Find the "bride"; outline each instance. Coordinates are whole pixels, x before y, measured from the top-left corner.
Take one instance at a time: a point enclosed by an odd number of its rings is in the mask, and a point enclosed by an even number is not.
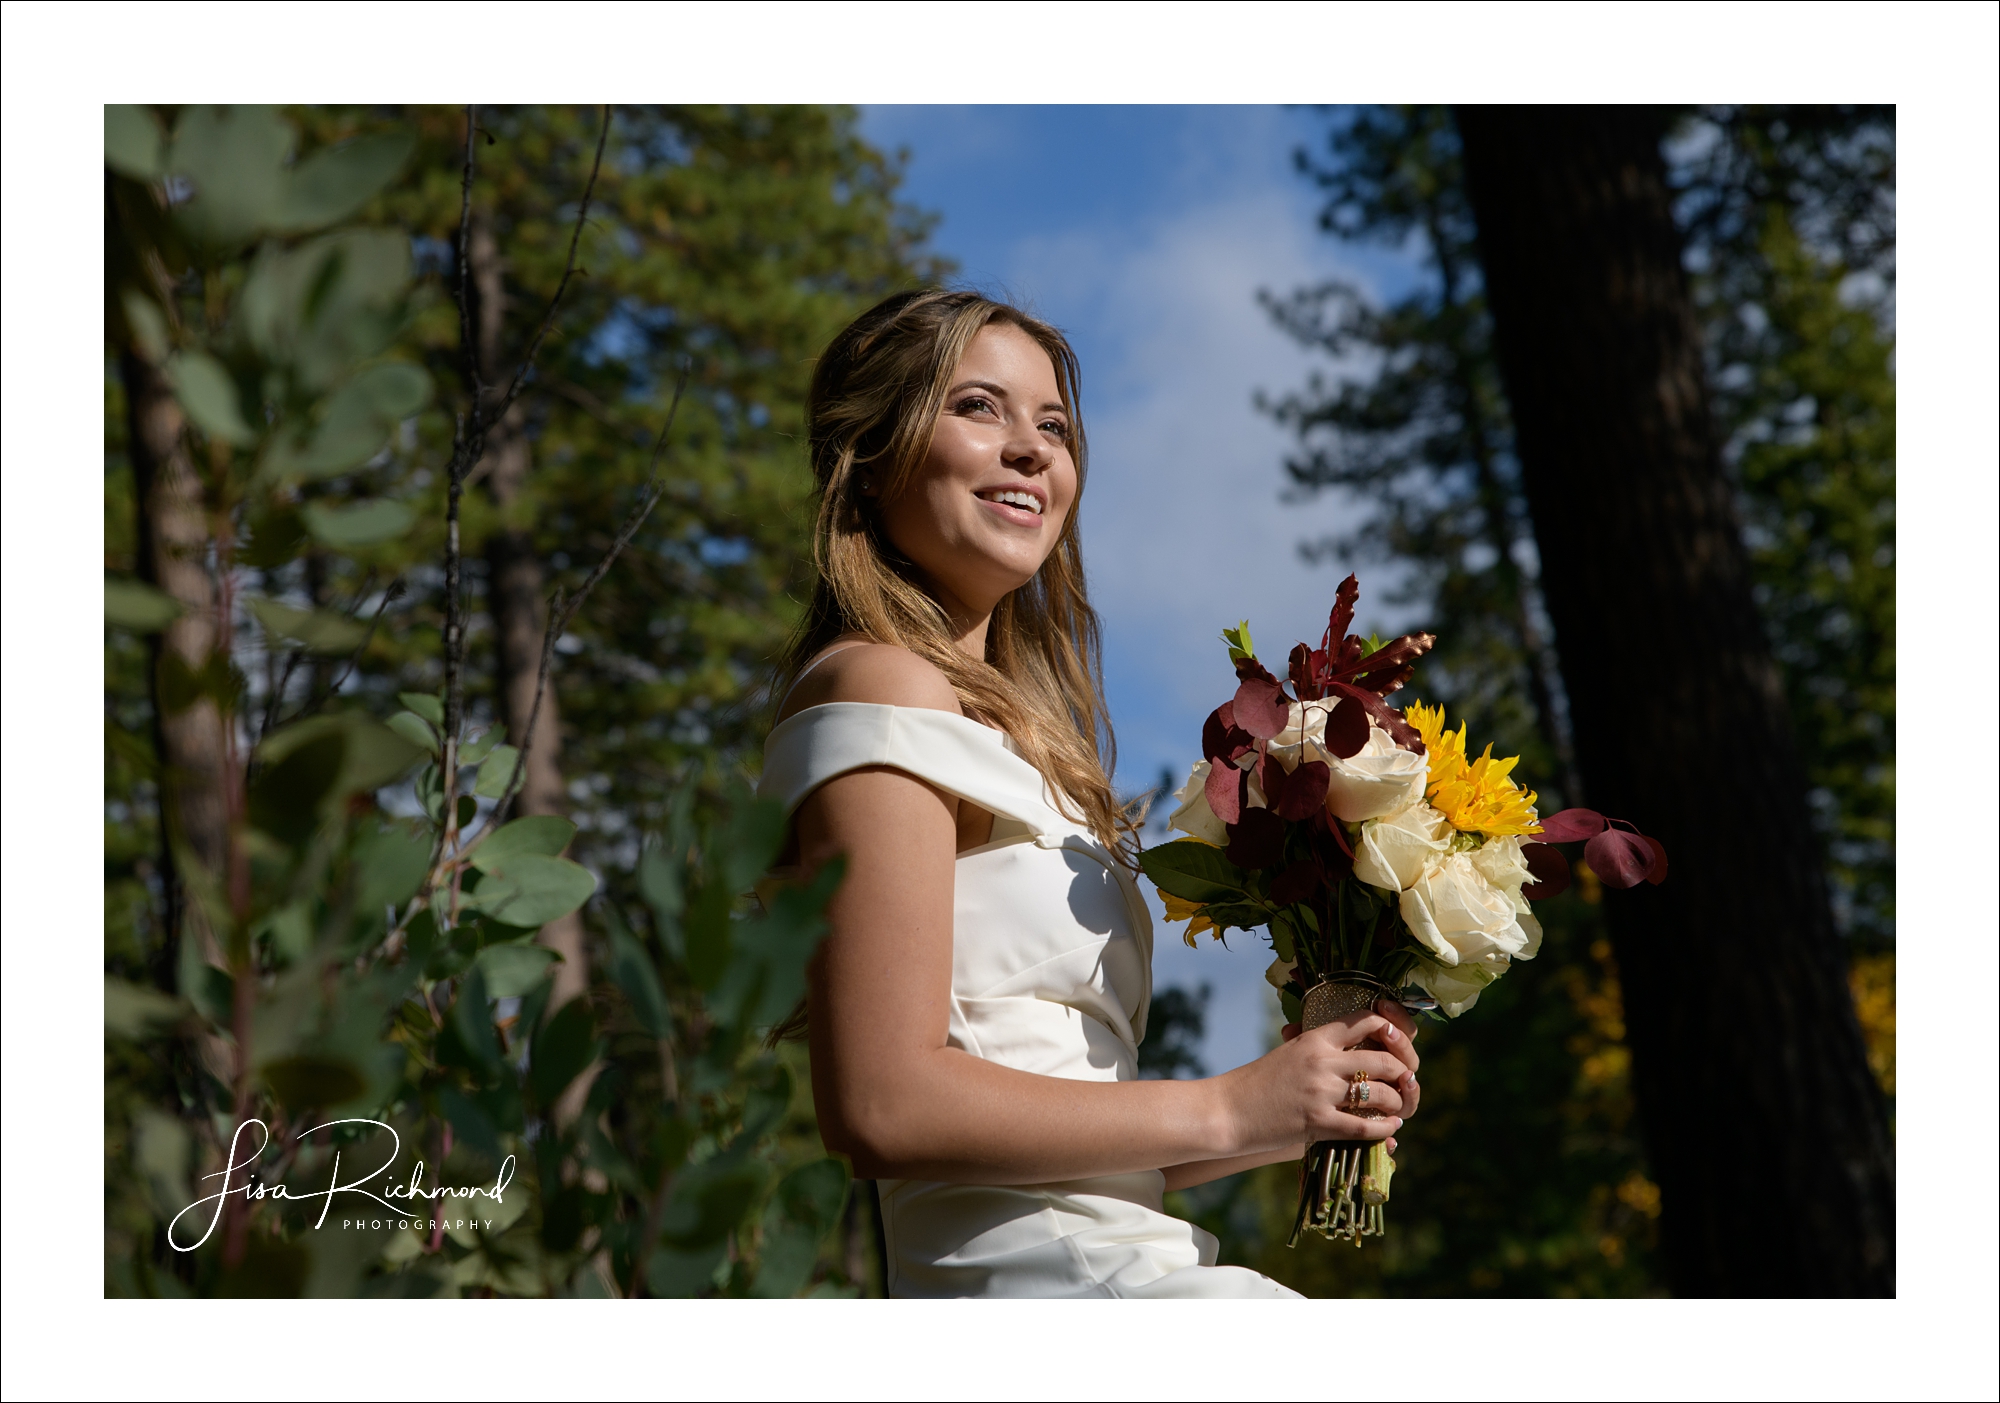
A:
[[[759,786],[791,813],[785,865],[810,871],[840,856],[847,863],[804,1004],[815,1104],[824,1143],[879,1183],[891,1296],[1291,1297],[1287,1288],[1245,1268],[1216,1265],[1216,1239],[1162,1211],[1162,1193],[1301,1155],[1308,1141],[1390,1136],[1418,1103],[1411,1021],[1394,1004],[1298,1035],[1248,1066],[1202,1081],[1136,1079],[1150,993],[1151,923],[1133,876],[1133,822],[1110,788],[1111,737],[1098,677],[1098,622],[1086,598],[1077,512],[1086,467],[1074,352],[1054,327],[975,293],[929,290],[895,295],[861,316],[828,347],[811,382],[808,437],[819,497],[814,597],[779,677],[784,693]],[[1349,1115],[1350,1081],[1365,1072],[1380,1119]]]

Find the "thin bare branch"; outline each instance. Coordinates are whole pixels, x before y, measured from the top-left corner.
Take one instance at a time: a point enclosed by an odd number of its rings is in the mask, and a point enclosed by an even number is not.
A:
[[[542,345],[553,325],[567,287],[576,272],[576,261],[581,235],[585,226],[608,137],[612,109],[608,103],[604,108],[591,172],[581,199],[563,274],[542,321],[505,393],[493,409],[489,422],[496,423],[504,416],[523,389]]]
[[[666,420],[649,461],[647,484],[638,503],[609,548],[572,598],[559,587],[551,598],[534,698],[508,785],[479,834],[461,852],[461,856],[471,852],[500,823],[525,780],[526,763],[551,675],[555,646],[580,607],[638,531],[663,494],[666,483],[658,470],[689,379],[690,367],[683,365]]]

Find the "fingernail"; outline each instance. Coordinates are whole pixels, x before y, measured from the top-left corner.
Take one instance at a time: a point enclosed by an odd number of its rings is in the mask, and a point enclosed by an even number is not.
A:
[[[1412,1091],[1416,1089],[1417,1082],[1414,1074],[1406,1074],[1400,1082],[1400,1089],[1404,1091]]]
[[[1386,1040],[1393,1040],[1399,1036],[1399,1030],[1392,1024],[1384,1027],[1380,1035]]]

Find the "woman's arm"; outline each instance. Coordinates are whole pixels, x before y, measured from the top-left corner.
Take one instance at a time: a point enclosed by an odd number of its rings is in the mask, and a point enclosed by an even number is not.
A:
[[[1260,1155],[1274,1160],[1304,1140],[1382,1138],[1400,1125],[1397,1085],[1417,1064],[1390,1020],[1372,1014],[1294,1039],[1252,1065],[1210,1080],[1096,1083],[1041,1076],[999,1066],[947,1045],[952,959],[953,888],[960,800],[904,772],[875,767],[840,776],[808,795],[795,817],[800,860],[809,871],[844,852],[849,870],[829,909],[830,932],[811,966],[809,1004],[813,1088],[822,1137],[829,1148],[849,1154],[859,1175],[1001,1184],[1046,1182]],[[935,669],[901,650],[867,647],[828,660],[828,700],[880,701],[958,711],[955,695]],[[1377,1083],[1382,1120],[1361,1120],[1341,1110],[1352,1074],[1361,1070]],[[1342,1045],[1371,1035],[1396,1051],[1343,1051]]]

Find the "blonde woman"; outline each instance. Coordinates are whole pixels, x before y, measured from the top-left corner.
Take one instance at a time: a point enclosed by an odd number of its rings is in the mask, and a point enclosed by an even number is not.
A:
[[[819,496],[816,592],[780,677],[781,702],[760,787],[792,813],[786,865],[811,870],[840,854],[848,862],[803,1010],[823,1141],[880,1184],[892,1296],[1287,1297],[1289,1290],[1247,1269],[1215,1265],[1215,1239],[1162,1211],[1162,1192],[1301,1155],[1307,1141],[1390,1136],[1419,1098],[1407,1016],[1392,1006],[1292,1038],[1253,1064],[1205,1081],[1137,1080],[1135,1066],[1150,994],[1151,925],[1131,870],[1132,825],[1110,788],[1112,742],[1098,679],[1098,624],[1086,596],[1077,518],[1086,465],[1074,353],[1058,331],[1016,309],[971,293],[930,290],[893,296],[859,318],[828,347],[811,384],[808,435]],[[1353,1076],[1366,1072],[1385,1119],[1360,1120],[1345,1111]]]

